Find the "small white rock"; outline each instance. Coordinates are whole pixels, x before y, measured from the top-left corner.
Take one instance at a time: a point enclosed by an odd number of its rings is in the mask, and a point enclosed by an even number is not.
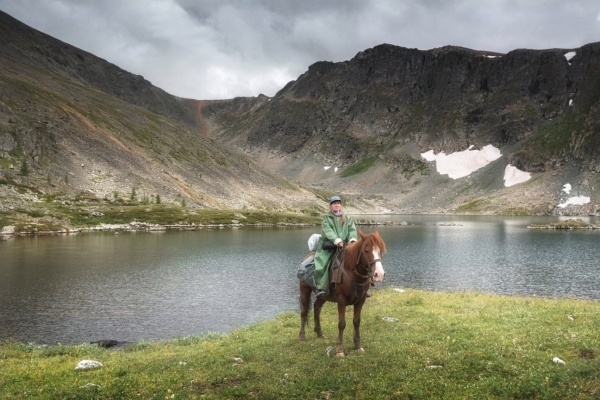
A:
[[[243,359],[239,357],[233,357],[233,360],[239,363],[243,362]]]
[[[180,361],[179,364],[180,365],[184,366],[187,365],[187,362],[183,361]]]
[[[103,367],[103,364],[97,361],[91,360],[81,360],[75,368],[75,370],[82,370],[99,368]]]
[[[564,361],[558,357],[554,357],[552,361],[555,363],[561,364],[565,364],[565,361]]]
[[[383,317],[382,320],[389,322],[395,322],[399,321],[398,318],[390,317]]]
[[[396,288],[396,289],[393,290],[400,293],[404,293],[406,291],[403,289]]]

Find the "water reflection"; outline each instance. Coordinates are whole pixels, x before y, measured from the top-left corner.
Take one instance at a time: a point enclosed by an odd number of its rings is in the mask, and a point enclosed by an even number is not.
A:
[[[17,340],[44,343],[78,343],[101,339],[132,341],[172,338],[176,336],[197,335],[211,331],[224,332],[290,310],[297,311],[297,292],[296,267],[307,251],[306,239],[319,228],[299,228],[240,229],[188,232],[106,234],[100,233],[34,238],[20,238],[0,243],[0,340],[11,337]],[[509,294],[600,298],[600,283],[595,252],[600,231],[530,231],[525,228],[532,218],[433,216],[377,216],[384,220],[407,221],[412,225],[378,227],[388,247],[388,253],[385,257],[386,279],[382,286],[395,286],[436,290],[465,290]],[[372,232],[373,227],[361,227],[366,232]]]
[[[594,298],[600,298],[594,251],[600,232],[594,231],[528,231],[526,227],[534,218],[536,223],[553,223],[555,219],[544,218],[450,217],[455,226],[444,226],[430,221],[431,215],[422,220],[416,220],[414,226],[408,227],[406,232],[395,232],[393,228],[380,228],[387,243],[391,240],[398,244],[392,259],[407,259],[411,261],[405,265],[400,265],[388,282],[409,287],[438,290],[473,290],[493,293]]]

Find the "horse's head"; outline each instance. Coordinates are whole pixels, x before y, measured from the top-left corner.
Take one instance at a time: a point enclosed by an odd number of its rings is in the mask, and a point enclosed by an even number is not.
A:
[[[362,242],[360,246],[361,256],[368,261],[368,265],[374,282],[379,282],[383,281],[385,273],[382,263],[382,256],[386,249],[385,244],[379,235],[377,231],[370,235],[366,235],[359,231],[359,234]]]

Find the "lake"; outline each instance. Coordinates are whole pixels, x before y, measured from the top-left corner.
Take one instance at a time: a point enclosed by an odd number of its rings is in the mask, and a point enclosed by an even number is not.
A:
[[[228,331],[265,319],[270,319],[283,311],[298,311],[297,266],[308,252],[307,239],[318,227],[292,228],[279,227],[180,231],[161,233],[84,233],[76,235],[17,238],[0,242],[0,339],[10,338],[24,342],[75,344],[104,339],[133,342]],[[381,221],[408,222],[408,226],[377,226],[388,247],[388,252],[384,257],[386,280],[375,288],[388,287],[413,288],[437,291],[478,291],[497,294],[600,299],[600,281],[598,247],[600,232],[596,230],[560,231],[527,229],[527,224],[557,222],[559,218],[545,217],[414,216],[356,216]],[[584,221],[597,224],[598,218],[588,217]],[[359,227],[368,234],[376,227]]]

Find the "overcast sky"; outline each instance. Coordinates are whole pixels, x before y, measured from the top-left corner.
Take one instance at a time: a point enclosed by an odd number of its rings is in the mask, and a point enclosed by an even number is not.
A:
[[[294,80],[316,61],[347,61],[361,51],[383,43],[424,50],[450,45],[504,53],[517,48],[543,49],[552,48],[574,48],[600,40],[600,0],[273,0],[0,0],[0,9],[32,27],[107,60],[130,72],[141,75],[159,87],[174,95],[197,99],[219,99],[262,94],[272,96],[288,82]]]

